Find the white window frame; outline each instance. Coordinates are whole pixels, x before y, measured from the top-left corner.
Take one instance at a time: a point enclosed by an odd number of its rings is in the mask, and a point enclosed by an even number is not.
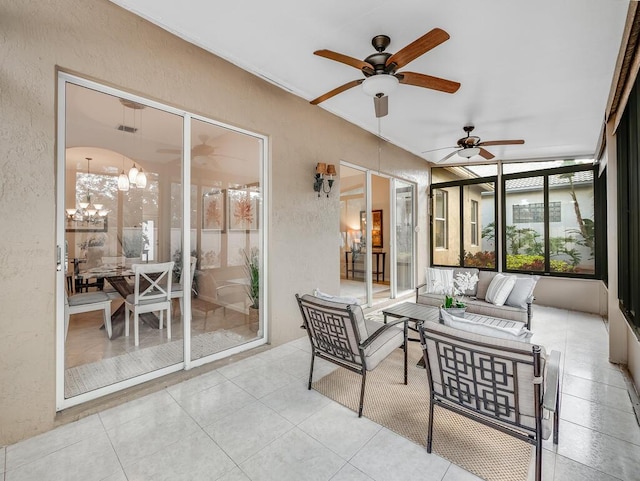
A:
[[[479,208],[479,202],[475,200],[471,200],[470,225],[471,233],[471,237],[470,241],[472,246],[478,246],[479,236],[478,228]]]
[[[436,189],[434,196],[434,226],[435,224],[434,246],[436,249],[445,250],[448,248],[448,193],[445,189]],[[438,200],[439,194],[440,192],[443,205],[442,212],[443,210],[444,217],[438,217]],[[442,227],[444,245],[438,245],[438,227],[439,223]]]

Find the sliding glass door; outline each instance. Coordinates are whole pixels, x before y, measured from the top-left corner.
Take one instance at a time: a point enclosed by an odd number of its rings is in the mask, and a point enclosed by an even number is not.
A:
[[[61,73],[59,77],[58,201],[57,214],[59,257],[58,265],[57,404],[59,410],[172,372],[210,361],[266,342],[261,312],[265,304],[265,227],[264,184],[265,138],[99,84]],[[171,278],[170,309],[142,314],[136,323],[131,312],[128,329],[125,314],[137,290],[144,291],[154,280],[136,281],[135,267],[174,263],[165,280]]]

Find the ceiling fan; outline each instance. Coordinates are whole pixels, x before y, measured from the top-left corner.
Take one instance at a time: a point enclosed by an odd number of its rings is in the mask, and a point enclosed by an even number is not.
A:
[[[462,157],[470,158],[476,155],[479,155],[488,161],[495,156],[484,148],[485,146],[512,145],[523,144],[526,142],[522,139],[506,140],[482,141],[480,137],[470,135],[474,129],[474,125],[467,125],[462,128],[467,133],[466,137],[459,139],[456,146],[441,148],[423,152],[423,153],[432,152],[436,150],[448,149],[452,148],[457,149],[438,161],[436,162],[439,163],[444,162],[456,154]]]
[[[388,114],[388,95],[399,84],[411,85],[440,91],[448,93],[454,93],[460,88],[460,83],[415,72],[396,72],[400,68],[449,39],[448,33],[439,28],[435,28],[394,54],[385,52],[391,41],[390,37],[385,35],[376,35],[371,42],[376,52],[361,60],[326,49],[315,51],[314,54],[323,57],[357,68],[362,72],[365,78],[351,81],[330,91],[311,101],[310,104],[316,105],[351,88],[362,84],[364,92],[373,97],[376,117],[382,117]]]
[[[193,146],[191,150],[191,157],[193,158],[203,156],[209,156],[214,153],[215,147],[206,143],[210,137],[207,135],[199,135],[198,137],[201,143]],[[157,152],[159,153],[178,154],[182,154],[182,150],[178,149],[158,149]]]

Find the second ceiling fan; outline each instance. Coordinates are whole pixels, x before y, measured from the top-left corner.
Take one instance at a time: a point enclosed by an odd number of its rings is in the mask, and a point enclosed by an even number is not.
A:
[[[485,149],[486,146],[513,145],[523,144],[526,142],[522,139],[504,140],[482,141],[480,137],[470,135],[474,129],[474,125],[466,125],[463,128],[467,135],[457,141],[457,146],[445,147],[445,149],[454,148],[455,150],[437,162],[438,163],[444,162],[456,154],[460,156],[468,159],[476,155],[479,155],[485,159],[489,160],[495,157],[492,153]],[[443,149],[435,149],[431,151],[425,151],[425,153]]]
[[[450,38],[446,32],[439,28],[435,28],[394,54],[385,52],[391,41],[390,37],[385,35],[377,35],[371,40],[376,52],[361,60],[326,49],[315,51],[314,54],[323,57],[360,69],[365,78],[351,81],[330,91],[311,101],[310,104],[316,105],[328,99],[349,89],[362,84],[364,92],[373,97],[376,117],[382,117],[388,114],[388,94],[399,84],[411,85],[440,91],[448,93],[454,93],[460,88],[460,83],[424,74],[412,72],[396,72],[402,67]]]

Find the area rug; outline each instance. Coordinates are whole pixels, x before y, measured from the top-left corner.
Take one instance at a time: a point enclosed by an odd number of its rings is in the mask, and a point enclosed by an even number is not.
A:
[[[471,420],[436,406],[434,413],[433,451],[444,458],[484,479],[491,481],[527,481],[528,473],[533,449],[531,445]],[[426,371],[415,366],[421,355],[420,343],[409,342],[408,386],[403,384],[403,353],[399,348],[374,370],[367,373],[363,415],[411,441],[426,447],[429,405],[429,394]],[[340,368],[313,383],[314,389],[341,404],[357,412],[360,392],[361,378],[358,374]]]

